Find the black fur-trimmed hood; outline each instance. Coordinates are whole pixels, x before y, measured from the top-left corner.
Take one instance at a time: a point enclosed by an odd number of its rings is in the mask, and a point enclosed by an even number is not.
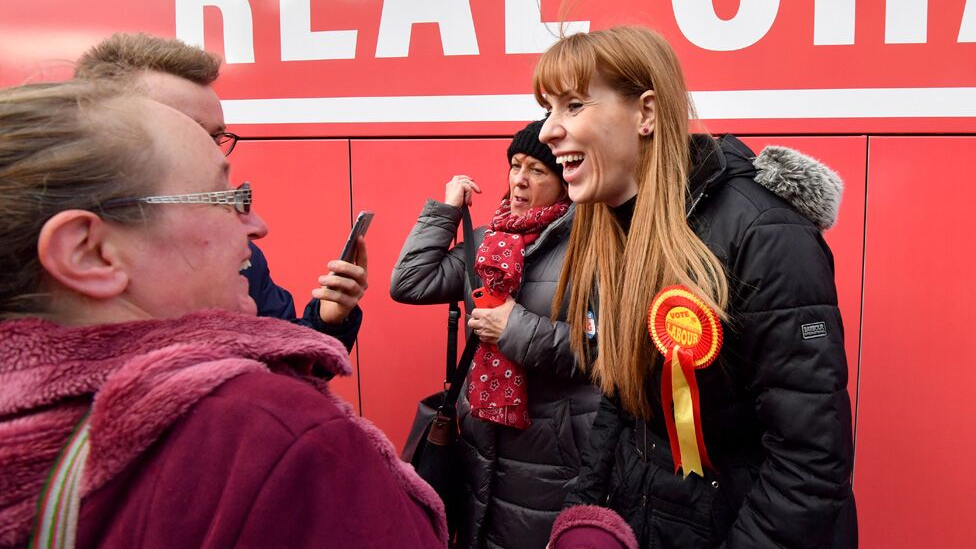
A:
[[[836,223],[843,191],[843,182],[835,172],[817,160],[790,148],[779,146],[768,146],[757,156],[743,143],[735,137],[728,135],[714,139],[706,135],[695,135],[692,139],[692,170],[690,176],[690,189],[692,198],[689,204],[690,211],[715,188],[731,177],[749,177],[781,198],[814,223],[820,230],[826,230]]]

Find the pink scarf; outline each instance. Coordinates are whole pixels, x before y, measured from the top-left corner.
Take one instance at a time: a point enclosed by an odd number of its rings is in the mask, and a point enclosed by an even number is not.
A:
[[[503,199],[485,234],[484,240],[476,255],[475,270],[484,282],[486,290],[492,295],[503,298],[515,293],[521,285],[525,251],[539,236],[546,227],[564,215],[572,204],[567,198],[550,206],[531,208],[521,216],[512,216],[510,200]],[[531,422],[528,414],[527,389],[523,368],[503,356],[495,344],[481,343],[476,351],[468,378],[468,396],[473,415],[481,419],[520,429],[528,427]]]
[[[347,375],[351,372],[346,349],[333,338],[281,320],[244,316],[221,311],[202,311],[178,319],[145,321],[82,327],[66,327],[39,319],[0,321],[0,548],[25,544],[35,514],[38,495],[59,450],[82,415],[91,406],[91,448],[82,483],[82,498],[109,481],[144,451],[199,400],[233,377],[251,372],[272,371],[298,378],[316,387],[367,433],[400,485],[429,509],[440,537],[447,540],[442,504],[435,492],[414,473],[412,467],[401,462],[389,441],[370,422],[355,415],[350,406],[331,394],[325,381],[308,377],[314,364],[334,374]]]

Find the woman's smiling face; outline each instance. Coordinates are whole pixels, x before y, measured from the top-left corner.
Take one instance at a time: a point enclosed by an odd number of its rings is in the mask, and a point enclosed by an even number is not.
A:
[[[267,234],[267,227],[257,213],[239,214],[232,205],[196,204],[150,204],[156,210],[150,222],[114,228],[120,257],[125,264],[129,283],[124,297],[132,306],[151,318],[170,318],[208,307],[256,314],[256,306],[249,294],[248,280],[240,273],[247,266],[251,253],[247,242]],[[146,101],[146,123],[157,136],[153,141],[160,170],[160,180],[153,194],[170,195],[228,190],[231,186],[228,180],[229,166],[223,154],[210,137],[194,120],[169,107],[153,101]]]
[[[568,185],[569,196],[574,202],[589,203],[604,203],[612,207],[621,205],[637,193],[636,173],[639,160],[642,127],[648,124],[640,98],[628,98],[611,88],[598,73],[593,73],[586,93],[569,90],[562,94],[545,96],[551,112],[540,133],[540,140],[551,148],[558,162],[564,166],[563,177]]]

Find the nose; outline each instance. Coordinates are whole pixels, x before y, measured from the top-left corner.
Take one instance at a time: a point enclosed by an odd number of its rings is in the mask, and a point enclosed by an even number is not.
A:
[[[549,115],[545,120],[541,129],[539,139],[544,144],[549,145],[553,150],[555,141],[562,137],[563,133],[562,126],[559,124],[554,115]]]
[[[513,185],[520,187],[528,187],[528,178],[527,173],[528,167],[523,164],[513,175]]]
[[[269,228],[261,217],[253,210],[249,213],[240,215],[241,220],[247,230],[248,238],[251,240],[255,240],[266,237],[269,232]]]

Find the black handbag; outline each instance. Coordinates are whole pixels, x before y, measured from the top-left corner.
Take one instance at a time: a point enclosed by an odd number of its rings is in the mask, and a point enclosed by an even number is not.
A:
[[[461,517],[464,494],[464,466],[457,446],[459,433],[456,404],[479,342],[477,336],[468,330],[466,337],[466,343],[460,359],[457,359],[457,334],[460,317],[460,309],[457,303],[451,303],[449,308],[447,357],[445,377],[445,389],[422,399],[419,403],[401,458],[412,464],[419,475],[432,486],[444,502],[448,523],[450,538],[454,538]],[[473,270],[474,260],[473,231],[468,210],[466,206],[461,211],[464,224],[465,268],[468,285],[472,288],[480,286]],[[466,309],[470,311],[466,300]]]

